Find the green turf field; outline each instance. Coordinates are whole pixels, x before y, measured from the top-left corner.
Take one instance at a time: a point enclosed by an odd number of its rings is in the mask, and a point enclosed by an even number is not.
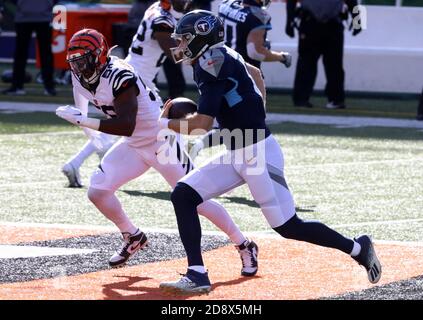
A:
[[[333,126],[290,123],[272,125],[272,129],[285,152],[286,164],[286,177],[295,197],[299,215],[305,218],[319,219],[352,236],[358,233],[369,232],[377,239],[419,241],[423,239],[423,179],[423,132],[409,128],[379,128],[375,127],[337,128]],[[85,137],[81,131],[48,113],[4,114],[0,112],[0,152],[2,156],[0,198],[2,205],[0,221],[111,225],[86,198],[86,189],[69,189],[64,187],[66,181],[60,170],[63,163],[86,142]],[[169,201],[170,189],[157,173],[150,171],[144,176],[124,186],[117,194],[127,211],[140,227],[177,228],[172,206]],[[254,231],[270,230],[245,186],[219,198],[243,230]],[[90,174],[98,164],[98,159],[94,154],[81,168],[83,182],[87,185]],[[203,163],[215,149],[201,153],[196,163]],[[204,222],[204,230],[214,230],[210,223]],[[274,95],[269,101],[277,101],[286,97]],[[360,104],[358,99],[355,104],[362,110],[371,108]],[[400,107],[401,101],[392,101]]]

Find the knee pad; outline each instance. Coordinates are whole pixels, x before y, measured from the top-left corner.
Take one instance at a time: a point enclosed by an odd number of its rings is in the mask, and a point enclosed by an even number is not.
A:
[[[293,217],[282,225],[274,228],[273,229],[278,233],[285,238],[292,239],[296,239],[298,235],[300,227],[303,222],[296,214]]]
[[[203,202],[203,200],[199,194],[190,186],[187,184],[182,182],[178,182],[175,187],[172,193],[171,194],[171,200],[175,208],[180,205],[183,204],[187,204],[192,205],[196,207],[201,203]]]

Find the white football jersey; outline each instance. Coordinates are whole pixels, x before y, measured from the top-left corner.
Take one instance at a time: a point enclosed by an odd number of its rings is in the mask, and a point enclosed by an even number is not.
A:
[[[155,2],[147,9],[135,35],[130,49],[128,55],[125,60],[134,67],[136,71],[140,74],[143,80],[150,88],[155,89],[153,81],[157,74],[161,65],[165,61],[166,57],[157,40],[153,39],[153,33],[156,31],[160,31],[173,32],[177,22],[171,13],[165,10],[160,6],[160,2]]]
[[[135,82],[139,90],[137,98],[138,104],[138,109],[135,129],[131,137],[126,138],[131,145],[138,146],[145,145],[157,140],[157,136],[160,129],[157,122],[160,115],[161,101],[157,94],[147,87],[131,66],[123,60],[111,55],[108,63],[100,77],[99,83],[94,92],[84,87],[73,74],[72,81],[74,88],[74,92],[81,95],[109,117],[115,117],[114,100],[127,86]]]

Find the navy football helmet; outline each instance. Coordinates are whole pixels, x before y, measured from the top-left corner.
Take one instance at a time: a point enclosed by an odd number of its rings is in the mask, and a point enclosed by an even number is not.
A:
[[[216,15],[209,11],[203,10],[194,10],[184,15],[177,24],[174,32],[171,36],[179,42],[179,46],[170,49],[176,64],[185,61],[190,63],[211,48],[223,45],[224,41],[224,28],[222,20]]]

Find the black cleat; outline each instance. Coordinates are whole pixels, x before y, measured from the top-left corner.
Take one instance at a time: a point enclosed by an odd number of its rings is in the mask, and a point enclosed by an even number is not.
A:
[[[376,255],[373,244],[370,237],[367,235],[363,235],[353,239],[360,244],[361,248],[360,252],[357,256],[351,257],[355,260],[361,265],[364,266],[367,272],[369,281],[374,284],[380,280],[382,272],[382,267]]]
[[[239,253],[242,263],[241,275],[246,276],[253,276],[257,273],[258,269],[258,246],[254,242],[247,239],[244,243],[238,246],[235,246]]]

